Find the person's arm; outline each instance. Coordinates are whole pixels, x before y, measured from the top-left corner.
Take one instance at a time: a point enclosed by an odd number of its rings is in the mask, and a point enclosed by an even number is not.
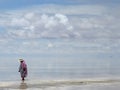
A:
[[[20,72],[22,68],[21,64],[20,64],[18,73],[19,72]]]

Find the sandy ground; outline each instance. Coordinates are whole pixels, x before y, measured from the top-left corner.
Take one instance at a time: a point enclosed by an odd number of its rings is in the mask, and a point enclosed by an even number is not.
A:
[[[111,90],[120,90],[120,80],[47,80],[49,81],[45,80],[25,80],[27,81],[22,82],[24,81],[12,81],[0,82],[0,90],[108,90],[106,89]]]

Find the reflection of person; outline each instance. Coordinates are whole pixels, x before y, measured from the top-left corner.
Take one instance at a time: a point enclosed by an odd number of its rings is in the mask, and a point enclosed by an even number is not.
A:
[[[26,83],[22,82],[19,87],[19,89],[27,89],[28,87]]]
[[[27,66],[24,60],[23,59],[19,59],[20,61],[19,71],[21,75],[22,80],[24,81],[24,79],[27,75]]]

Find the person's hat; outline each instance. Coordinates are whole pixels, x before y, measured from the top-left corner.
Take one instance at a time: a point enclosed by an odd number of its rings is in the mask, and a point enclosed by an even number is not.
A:
[[[19,59],[20,62],[25,60],[23,60],[23,59]]]

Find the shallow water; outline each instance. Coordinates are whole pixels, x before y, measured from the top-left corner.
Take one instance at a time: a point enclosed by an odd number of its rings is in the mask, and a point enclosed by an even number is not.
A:
[[[42,80],[44,81],[38,80],[30,81],[18,82],[20,81],[8,82],[4,82],[0,83],[0,89],[5,90],[107,90],[105,89],[114,90],[119,90],[120,86],[120,78],[119,80],[115,80],[99,79],[87,79],[85,80],[53,80],[55,81],[51,80],[53,81],[49,80],[51,81],[47,80],[49,81]]]
[[[119,78],[120,74],[120,66],[119,53],[118,53],[114,50],[114,46],[112,49],[108,48],[106,48],[107,43],[106,42],[101,45],[101,41],[96,43],[92,42],[78,41],[65,41],[55,40],[49,41],[53,43],[54,43],[55,47],[48,48],[44,45],[48,44],[45,40],[41,41],[43,42],[39,41],[41,46],[40,45],[39,51],[41,51],[41,53],[34,54],[29,54],[23,55],[25,54],[17,55],[14,54],[10,56],[9,55],[3,56],[0,57],[1,61],[0,62],[0,82],[2,82],[5,87],[1,87],[2,90],[19,90],[23,89],[30,90],[107,90],[105,89],[114,90],[118,90],[118,88],[120,88],[118,81],[117,83],[97,83],[87,84],[83,83],[75,84],[74,83],[68,84],[65,83],[61,84],[53,85],[55,84],[45,84],[37,83],[37,84],[29,81],[38,80],[68,80],[80,80],[90,78],[90,79],[99,78],[103,78],[111,80],[112,79]],[[27,77],[25,82],[23,83],[21,82],[21,78],[19,73],[18,70],[19,66],[19,62],[18,61],[19,57],[24,57],[28,67],[28,77]],[[7,87],[6,84],[11,86]],[[8,82],[12,82],[13,83],[10,83]],[[6,82],[7,82],[7,83],[3,83]],[[16,83],[15,85],[13,84]]]
[[[100,78],[104,77],[110,78],[119,77],[120,73],[119,67],[115,64],[119,64],[119,62],[114,62],[110,60],[103,61],[97,60],[77,60],[69,59],[61,60],[57,59],[53,60],[46,60],[46,58],[41,59],[43,60],[40,59],[32,60],[27,59],[26,61],[28,66],[28,75],[27,79],[33,80],[36,79],[40,79],[44,80],[51,79],[74,79],[91,78]],[[20,80],[20,75],[18,71],[19,66],[19,62],[17,62],[14,60],[10,62],[8,61],[10,60],[2,60],[0,64],[0,81],[7,81]],[[4,63],[6,64],[1,64]]]

